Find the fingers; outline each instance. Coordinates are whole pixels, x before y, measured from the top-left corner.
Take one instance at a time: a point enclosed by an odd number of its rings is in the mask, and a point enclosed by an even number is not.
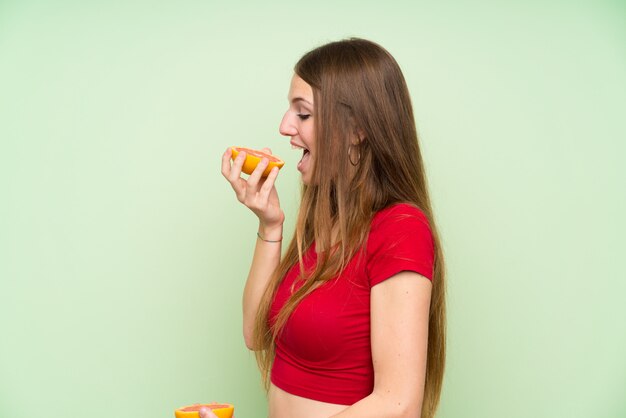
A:
[[[222,166],[221,171],[223,176],[228,180],[236,194],[238,200],[242,202],[245,197],[245,188],[243,179],[241,179],[241,171],[246,157],[245,152],[240,152],[231,165],[232,149],[228,148],[222,157]]]
[[[274,187],[275,181],[278,175],[278,168],[274,167],[266,178],[260,179],[263,173],[269,164],[268,160],[264,158],[255,169],[248,179],[246,190],[246,198],[244,204],[250,208],[258,214],[263,213],[267,210],[270,205],[270,194]]]
[[[211,410],[211,409],[206,407],[202,407],[199,411],[200,418],[218,418]]]
[[[262,186],[259,192],[259,198],[263,201],[267,202],[269,200],[269,196],[274,186],[275,181],[278,175],[279,171],[278,167],[273,167]]]
[[[247,179],[242,178],[242,168],[246,158],[246,153],[242,151],[237,156],[231,163],[232,151],[229,147],[222,156],[222,165],[221,170],[223,175],[230,183],[239,201],[252,210],[259,216],[265,217],[267,212],[270,207],[277,206],[275,199],[270,202],[270,196],[274,188],[274,184],[278,175],[279,169],[274,167],[266,178],[262,177],[269,164],[269,158],[262,158],[257,166]],[[264,152],[272,153],[269,148],[264,148]]]
[[[261,178],[263,173],[269,164],[269,160],[263,157],[257,166],[249,177],[247,181],[247,188],[249,192],[252,191],[256,192],[258,188],[258,184]]]
[[[225,178],[228,178],[229,175],[231,170],[231,165],[230,161],[232,154],[232,149],[229,147],[224,153],[222,157],[222,161],[221,170],[222,173]]]
[[[226,177],[231,183],[231,184],[235,182],[240,177],[242,168],[245,160],[246,159],[246,155],[245,151],[241,151],[237,156],[231,166],[226,160],[226,164],[230,165],[230,166],[227,170],[228,173]],[[223,163],[224,165],[224,160]]]

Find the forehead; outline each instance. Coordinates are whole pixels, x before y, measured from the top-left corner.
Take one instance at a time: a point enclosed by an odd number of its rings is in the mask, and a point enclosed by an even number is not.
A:
[[[298,99],[303,99],[308,102],[313,103],[313,94],[312,87],[296,74],[294,74],[292,78],[289,91],[288,100],[291,102]]]

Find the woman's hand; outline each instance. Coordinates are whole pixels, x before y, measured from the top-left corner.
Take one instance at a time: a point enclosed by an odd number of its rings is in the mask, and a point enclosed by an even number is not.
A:
[[[281,227],[284,221],[284,213],[281,208],[277,192],[274,184],[277,177],[279,169],[275,167],[266,178],[262,178],[261,175],[270,162],[267,158],[263,158],[250,176],[246,179],[241,177],[241,171],[246,155],[245,151],[240,152],[234,161],[231,166],[231,161],[232,150],[228,148],[222,158],[222,174],[230,183],[239,201],[253,211],[259,219],[261,227],[266,230]],[[263,151],[271,154],[270,148],[263,148]]]
[[[200,418],[218,418],[217,415],[214,414],[211,409],[206,407],[202,407],[199,411]]]
[[[206,407],[203,407],[199,409],[199,414],[200,418],[220,418],[215,414],[213,413],[211,409]],[[234,418],[235,418],[234,414],[233,417]]]

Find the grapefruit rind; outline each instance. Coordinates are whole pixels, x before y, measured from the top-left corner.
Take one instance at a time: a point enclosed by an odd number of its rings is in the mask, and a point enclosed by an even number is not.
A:
[[[268,165],[262,174],[262,177],[267,177],[274,166],[275,167],[282,168],[284,165],[284,161],[273,155],[260,151],[244,147],[236,147],[235,146],[231,147],[232,152],[231,157],[233,162],[241,150],[246,152],[246,159],[242,167],[242,172],[250,175],[261,161],[264,155],[270,160]]]
[[[209,404],[195,404],[181,407],[175,410],[175,418],[199,418],[199,408],[205,406],[211,408],[212,412],[220,418],[232,418],[234,410],[234,406],[232,404],[214,403]],[[190,408],[196,409],[193,411],[184,411]]]

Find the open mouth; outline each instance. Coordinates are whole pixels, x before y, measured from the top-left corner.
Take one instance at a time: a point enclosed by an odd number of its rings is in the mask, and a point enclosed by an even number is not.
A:
[[[301,160],[299,161],[297,165],[297,169],[302,172],[303,170],[307,168],[309,163],[310,157],[310,150],[304,147],[292,144],[292,149],[301,149],[303,153],[302,156]]]

